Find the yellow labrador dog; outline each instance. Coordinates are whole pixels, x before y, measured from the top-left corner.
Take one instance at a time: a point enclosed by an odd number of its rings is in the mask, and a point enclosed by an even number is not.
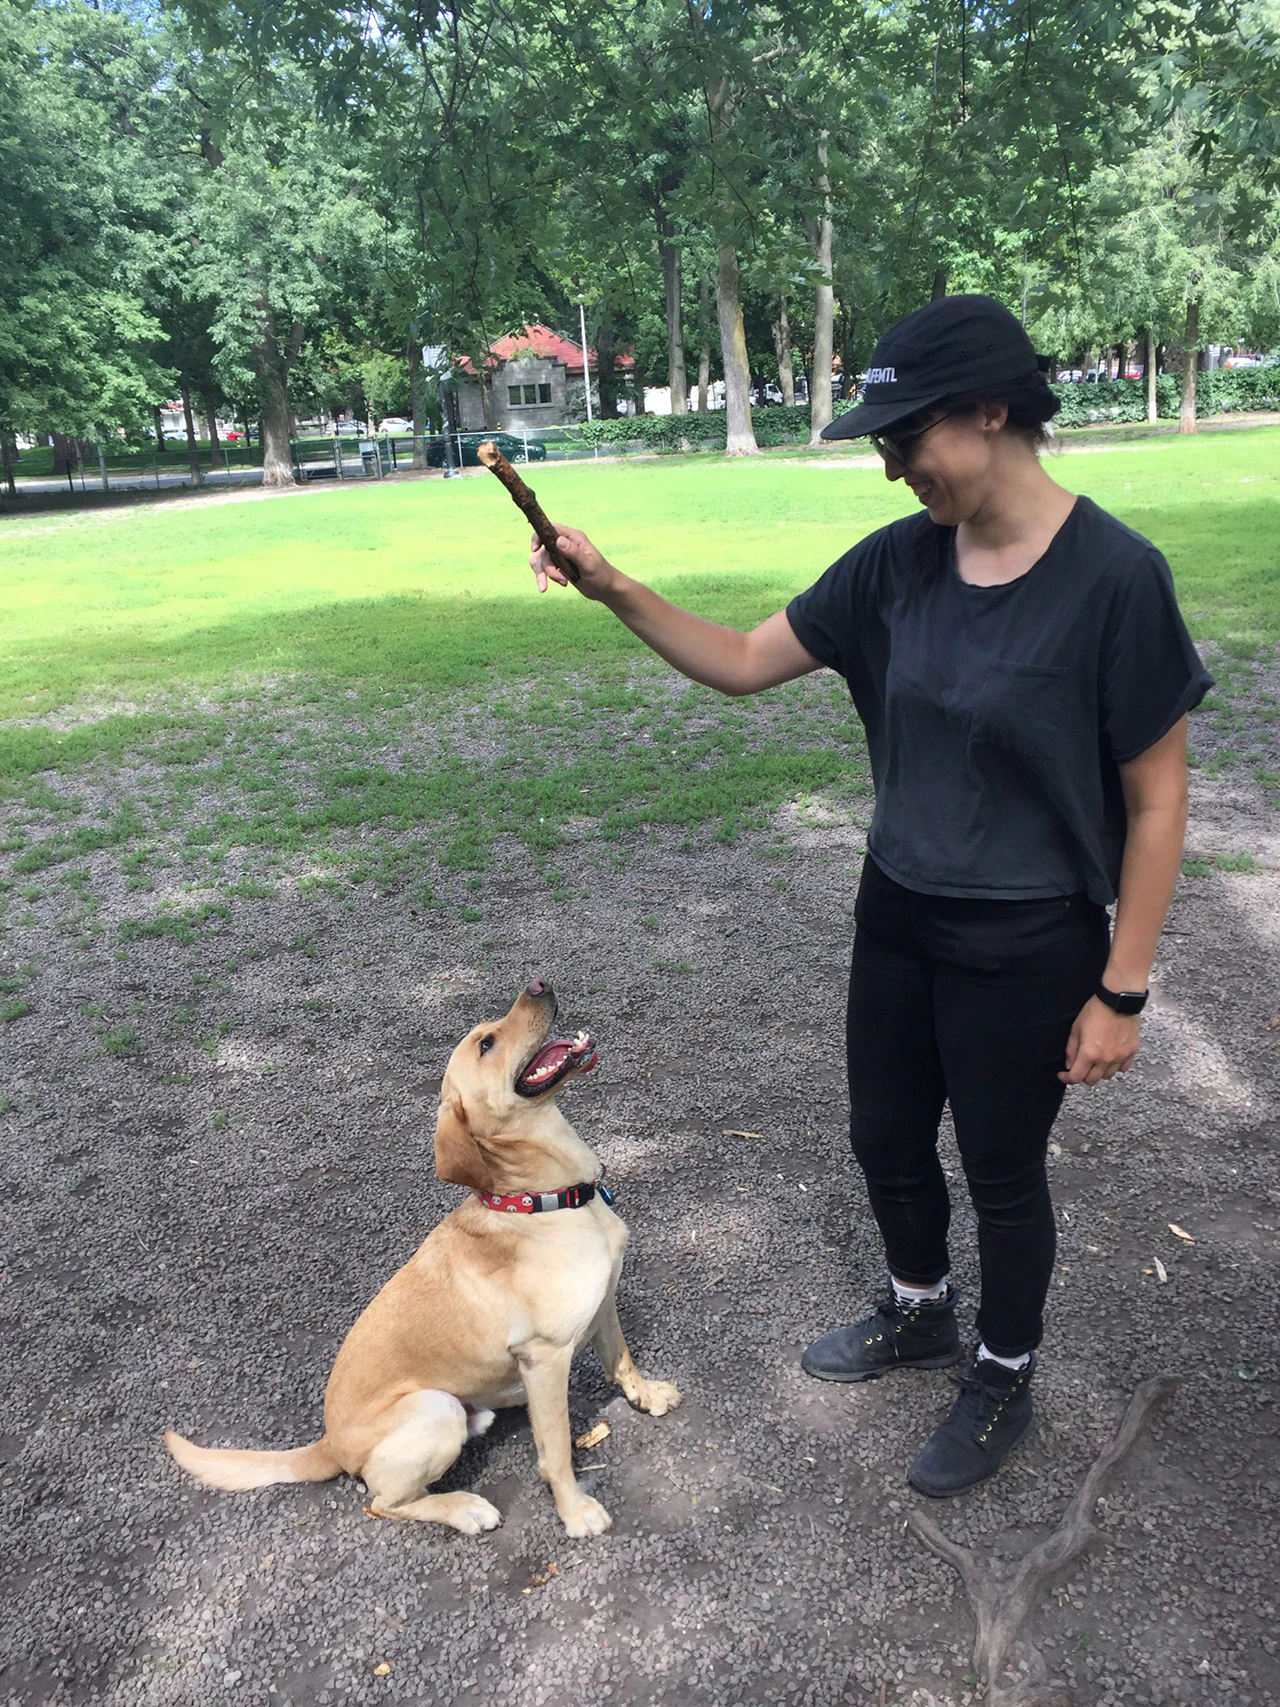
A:
[[[470,1187],[473,1195],[441,1222],[361,1314],[338,1353],[326,1390],[324,1437],[294,1451],[209,1450],[167,1431],[164,1441],[178,1464],[206,1485],[229,1489],[328,1479],[344,1471],[366,1482],[374,1516],[440,1522],[472,1535],[499,1525],[500,1512],[472,1492],[423,1494],[455,1461],[468,1435],[485,1432],[496,1408],[527,1404],[542,1477],[551,1487],[559,1515],[571,1537],[598,1536],[612,1525],[606,1509],[578,1486],[572,1467],[567,1392],[571,1358],[588,1339],[631,1404],[658,1417],[681,1402],[675,1386],[642,1378],[631,1359],[618,1319],[614,1297],[628,1234],[598,1185],[599,1163],[554,1106],[556,1093],[572,1078],[592,1070],[597,1058],[591,1037],[551,1038],[558,1003],[548,984],[535,979],[501,1021],[475,1027],[453,1052],[443,1080],[435,1138],[436,1171],[440,1179]]]

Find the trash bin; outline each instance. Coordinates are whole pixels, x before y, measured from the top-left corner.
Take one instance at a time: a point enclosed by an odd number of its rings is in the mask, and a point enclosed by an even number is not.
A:
[[[373,439],[362,439],[359,443],[359,449],[365,477],[374,478],[379,477],[380,472],[378,449]]]

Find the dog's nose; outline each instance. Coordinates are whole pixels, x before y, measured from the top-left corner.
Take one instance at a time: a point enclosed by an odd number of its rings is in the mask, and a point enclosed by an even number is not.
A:
[[[551,988],[547,982],[540,978],[535,978],[527,985],[526,994],[531,997],[538,999],[544,998],[552,994]]]

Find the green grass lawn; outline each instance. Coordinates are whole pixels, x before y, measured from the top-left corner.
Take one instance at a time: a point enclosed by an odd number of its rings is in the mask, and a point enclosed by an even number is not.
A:
[[[548,852],[574,815],[592,817],[607,833],[642,822],[719,823],[723,834],[786,798],[868,781],[852,719],[843,749],[831,737],[840,684],[797,684],[758,701],[725,702],[701,689],[677,687],[608,613],[558,588],[539,598],[526,568],[525,525],[495,480],[392,482],[284,499],[149,510],[42,526],[0,522],[0,616],[7,642],[0,678],[0,787],[50,819],[38,844],[20,845],[16,864],[30,871],[104,847],[137,848],[156,827],[180,825],[197,858],[251,844],[282,850],[340,840],[361,825],[445,823],[454,866],[477,865],[504,826]],[[862,535],[914,506],[909,493],[870,470],[779,454],[738,463],[704,456],[621,464],[539,466],[532,475],[551,515],[585,528],[620,566],[701,613],[744,627],[778,609]],[[1272,648],[1280,636],[1280,550],[1276,538],[1280,429],[1248,429],[1185,441],[1173,438],[1051,461],[1053,473],[1153,539],[1171,560],[1192,633],[1244,661]],[[92,774],[142,761],[163,768],[165,786],[121,796],[110,812],[77,813],[67,787],[48,789],[39,773]],[[447,709],[453,735],[435,750],[404,759],[411,735]],[[489,738],[497,760],[463,750]],[[211,786],[226,797],[216,813],[206,807]]]
[[[8,643],[0,685],[0,718],[32,716],[82,700],[132,699],[158,689],[209,688],[294,670],[374,684],[481,685],[487,677],[536,676],[549,666],[622,658],[638,646],[607,614],[566,593],[535,597],[525,566],[525,526],[495,481],[474,477],[462,482],[390,482],[289,501],[150,511],[105,524],[94,520],[0,538],[0,617]],[[767,459],[736,462],[690,456],[626,465],[549,465],[535,471],[540,495],[554,517],[585,527],[617,564],[705,614],[746,625],[774,611],[860,536],[914,507],[910,495],[871,470]],[[1263,646],[1280,637],[1275,507],[1280,491],[1280,429],[1256,429],[1189,441],[1172,439],[1052,462],[1055,475],[1151,537],[1170,559],[1195,634]]]

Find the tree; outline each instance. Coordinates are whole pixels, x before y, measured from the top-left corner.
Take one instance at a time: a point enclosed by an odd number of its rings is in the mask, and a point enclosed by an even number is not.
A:
[[[290,378],[307,339],[338,313],[350,274],[359,267],[365,245],[376,236],[376,221],[362,198],[364,174],[346,162],[342,140],[324,132],[312,115],[309,92],[300,80],[283,73],[269,86],[268,97],[227,103],[222,137],[203,152],[204,168],[192,210],[193,284],[215,306],[210,330],[218,351],[214,362],[225,389],[236,395],[254,394],[261,411],[264,485],[292,485]]]
[[[1261,192],[1273,192],[1280,187],[1280,0],[1205,0],[1180,16],[1154,65],[1164,94],[1166,114],[1179,113],[1191,132],[1193,150],[1200,163],[1244,170]]]
[[[161,259],[156,233],[163,224],[167,177],[154,173],[128,109],[155,81],[156,57],[128,17],[83,6],[29,9],[10,0],[0,0],[0,309],[0,438],[53,428],[80,435],[119,428],[142,432],[155,397],[167,395],[173,379],[153,353],[162,330],[145,304]]]
[[[1085,234],[1084,264],[1078,276],[1068,277],[1035,325],[1059,346],[1124,342],[1140,335],[1147,348],[1149,417],[1154,418],[1155,349],[1160,345],[1178,345],[1182,352],[1181,432],[1196,431],[1196,375],[1203,340],[1231,340],[1241,327],[1245,253],[1260,212],[1237,173],[1210,168],[1196,148],[1190,125],[1175,116],[1148,142],[1146,126],[1134,118],[1130,151],[1115,164],[1099,166],[1086,188],[1094,220]]]

